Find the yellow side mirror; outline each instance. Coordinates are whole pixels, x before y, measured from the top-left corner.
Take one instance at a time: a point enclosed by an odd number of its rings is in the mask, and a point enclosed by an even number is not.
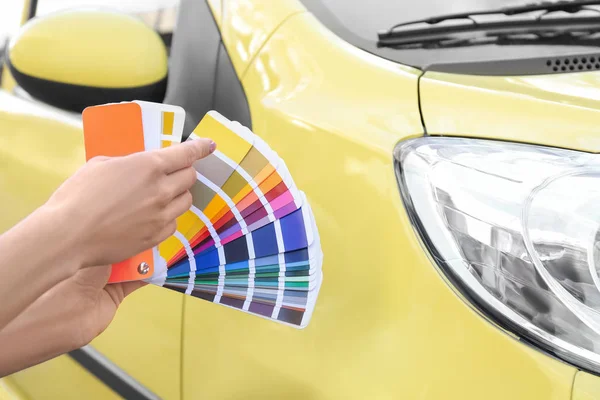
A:
[[[20,87],[37,99],[60,108],[80,112],[87,106],[112,102],[139,100],[161,102],[165,96],[168,67],[167,50],[160,36],[148,26],[134,17],[112,12],[89,10],[70,10],[32,19],[9,42],[7,64],[11,73]]]

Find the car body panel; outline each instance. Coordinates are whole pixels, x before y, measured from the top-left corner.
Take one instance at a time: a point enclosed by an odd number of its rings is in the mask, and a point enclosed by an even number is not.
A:
[[[4,210],[11,210],[0,215],[0,227],[2,232],[15,224],[44,202],[59,185],[85,162],[81,126],[76,120],[66,114],[54,113],[50,107],[35,104],[0,91],[0,174],[0,197]]]
[[[24,392],[22,387],[21,387],[14,381],[14,377],[6,377],[1,379],[0,380],[0,399],[5,400],[21,400],[29,398]]]
[[[437,271],[414,232],[400,198],[393,168],[392,151],[399,141],[423,134],[418,108],[417,89],[419,71],[383,60],[350,46],[324,28],[311,14],[304,13],[288,18],[269,39],[249,67],[242,81],[250,106],[254,130],[282,156],[300,188],[304,190],[317,219],[324,255],[323,284],[310,325],[301,331],[195,299],[186,297],[184,325],[183,398],[299,398],[324,399],[404,398],[569,399],[576,369],[525,345],[486,320],[466,304]]]
[[[45,202],[55,189],[85,162],[82,127],[79,115],[61,111],[49,106],[19,98],[0,90],[0,183],[0,203],[5,211],[0,214],[0,233],[8,229]],[[183,295],[157,287],[147,286],[137,291],[126,299],[110,327],[91,344],[97,350],[160,397],[172,399],[180,397],[180,370],[182,302]],[[68,378],[73,365],[79,366],[66,355],[14,375],[11,380],[27,391],[49,388],[57,395],[51,398],[73,398],[78,389],[93,381],[95,386],[100,382],[86,377],[80,372],[73,372],[72,377]]]
[[[572,395],[572,400],[595,400],[600,398],[600,380],[597,376],[581,371],[576,374],[574,381]]]
[[[20,400],[25,399],[45,399],[78,400],[82,399],[91,400],[116,400],[121,398],[102,382],[92,375],[75,361],[67,356],[61,356],[48,362],[21,372],[4,380],[10,395],[9,399],[16,398]]]
[[[585,72],[528,76],[498,77],[474,76],[427,72],[421,80],[421,105],[427,132],[433,135],[464,136],[523,142],[594,152],[600,152],[600,130],[598,122],[600,117],[600,72]]]
[[[16,86],[16,83],[7,65],[5,63],[2,67],[2,78],[0,84],[0,89],[1,89],[9,93],[13,92]]]
[[[427,73],[420,83],[423,92],[418,96],[421,71],[370,55],[335,36],[296,1],[236,0],[208,0],[249,102],[254,130],[282,156],[300,188],[305,191],[318,221],[324,254],[324,281],[312,322],[302,331],[150,285],[127,298],[110,327],[91,346],[163,399],[229,398],[293,398],[570,399],[575,379],[574,396],[598,389],[600,380],[526,345],[473,310],[437,269],[411,226],[400,197],[394,173],[392,151],[398,142],[424,134],[419,107],[420,100],[429,133],[519,140],[597,152],[593,123],[597,74],[504,78],[466,77]],[[0,202],[12,212],[0,213],[1,232],[39,206],[62,181],[84,163],[80,117],[0,92]],[[67,355],[7,377],[5,383],[12,393],[33,398],[112,398],[115,394]],[[558,120],[559,110],[568,122]],[[506,133],[507,120],[514,129]],[[570,126],[572,135],[562,133]]]
[[[275,1],[269,0],[230,0],[223,4],[223,14],[221,26],[222,39],[227,49],[234,67],[239,77],[243,78],[246,70],[250,63],[267,39],[277,28],[281,23],[294,14],[305,11],[304,7],[298,0],[279,0]]]
[[[111,324],[105,332],[92,341],[91,346],[101,353],[122,370],[159,397],[163,399],[179,399],[181,395],[181,338],[183,294],[152,285],[148,285],[127,297]]]

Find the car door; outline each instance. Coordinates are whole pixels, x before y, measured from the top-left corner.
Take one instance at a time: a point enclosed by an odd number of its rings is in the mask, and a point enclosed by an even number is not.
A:
[[[323,283],[310,324],[302,331],[192,297],[185,298],[183,337],[183,398],[304,399],[438,398],[483,397],[490,394],[498,398],[512,398],[519,392],[526,398],[550,376],[561,383],[555,398],[563,398],[573,371],[554,364],[543,371],[542,355],[524,346],[519,348],[465,305],[440,278],[417,239],[402,203],[394,170],[393,150],[400,141],[424,135],[419,111],[418,82],[421,71],[383,59],[350,45],[328,29],[298,1],[226,0],[218,7],[223,44],[242,88],[235,101],[247,100],[252,130],[268,142],[285,161],[298,187],[305,192],[316,217],[324,255]],[[486,369],[494,359],[502,360],[493,369],[504,376],[501,382]]]
[[[13,375],[4,381],[7,386],[32,399],[68,399],[153,398],[180,399],[181,334],[183,295],[150,285],[137,291],[126,299],[109,328],[88,346]],[[77,169],[84,161],[83,139],[80,115],[65,112],[31,100],[17,87],[12,95],[0,90],[0,201],[4,211],[0,212],[0,229],[4,231],[43,203],[57,186]],[[94,5],[114,6],[120,11],[133,13],[162,30],[167,44],[174,24],[177,1],[165,1],[165,8],[136,10],[134,2],[101,2]],[[75,6],[93,4],[76,1],[56,3],[50,0],[43,0],[25,5],[36,3],[41,14]],[[161,14],[163,23],[158,23]],[[168,22],[172,17],[170,29]]]
[[[392,360],[400,358],[400,347],[395,343],[398,326],[391,310],[405,308],[393,282],[399,278],[393,249],[399,249],[393,235],[378,235],[374,232],[393,232],[393,227],[402,227],[399,198],[393,173],[391,152],[398,138],[422,132],[417,105],[417,74],[406,68],[398,68],[376,61],[328,34],[298,1],[230,1],[221,4],[222,38],[248,103],[253,131],[266,140],[285,161],[299,188],[305,191],[317,219],[324,255],[323,284],[311,323],[302,331],[191,297],[186,299],[183,335],[183,398],[287,398],[389,398],[399,384]],[[372,79],[369,83],[351,79],[368,70]]]

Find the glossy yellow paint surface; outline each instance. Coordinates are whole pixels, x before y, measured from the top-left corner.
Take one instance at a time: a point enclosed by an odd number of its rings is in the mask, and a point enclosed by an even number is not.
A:
[[[409,222],[400,199],[392,165],[392,150],[398,141],[423,134],[417,107],[417,72],[359,51],[328,32],[308,13],[291,16],[269,39],[248,69],[242,82],[250,103],[254,132],[262,136],[285,160],[298,186],[306,192],[318,223],[324,254],[324,280],[312,321],[306,329],[298,330],[205,302],[186,298],[184,341],[184,398],[308,399],[569,399],[575,369],[524,345],[486,321],[465,304],[443,280],[423,250]]]
[[[599,380],[523,344],[473,311],[441,277],[413,231],[400,199],[392,165],[392,150],[399,141],[423,134],[418,108],[417,89],[418,71],[377,58],[355,48],[330,33],[296,1],[234,0],[223,2],[210,0],[209,4],[224,27],[224,40],[250,103],[254,131],[261,136],[284,158],[298,186],[305,191],[317,218],[324,254],[324,282],[311,324],[301,331],[159,288],[147,287],[127,299],[112,326],[92,345],[163,399],[229,398],[264,399],[570,399],[574,379],[576,400],[598,398]],[[484,78],[430,74],[423,82],[422,104],[430,133],[512,139],[597,151],[593,124],[596,114],[595,73],[566,77]],[[0,91],[0,132],[11,131],[0,137],[0,202],[16,209],[15,214],[0,213],[0,232],[40,204],[62,180],[83,162],[81,127],[55,112],[32,111],[18,101],[4,101]],[[38,398],[111,398],[112,393],[65,356],[14,375],[6,382]],[[561,134],[566,124],[558,119],[561,112],[570,123],[572,135]],[[183,369],[183,386],[180,392],[180,362]]]
[[[167,53],[164,44],[157,33],[138,19],[124,14],[88,10],[84,11],[65,11],[33,19],[23,26],[20,32],[12,38],[9,47],[9,56],[12,66],[20,72],[29,76],[57,82],[97,87],[129,88],[152,84],[164,78],[167,73]]]
[[[428,133],[461,136],[467,136],[518,141],[596,152],[600,151],[600,136],[598,132],[598,122],[600,118],[600,72],[589,72],[517,77],[496,77],[468,76],[427,72],[421,82],[423,115],[426,122]]]
[[[0,202],[4,210],[11,210],[0,214],[0,233],[12,226],[36,208],[44,203],[53,191],[57,187],[81,165],[85,162],[81,129],[76,122],[71,122],[66,119],[50,118],[50,113],[31,107],[24,101],[0,91]]]
[[[223,2],[221,35],[238,76],[242,77],[250,63],[270,35],[276,30],[279,25],[296,13],[305,11],[305,7],[298,0],[228,0]]]
[[[0,400],[18,400],[25,399],[25,395],[23,391],[13,382],[12,382],[11,378],[4,378],[0,380]]]
[[[8,92],[12,92],[16,86],[16,82],[15,82],[14,78],[10,72],[9,68],[4,63],[2,67],[3,69],[1,82],[0,80],[0,89],[4,90]]]
[[[0,213],[0,232],[4,232],[29,213],[44,203],[53,191],[85,162],[80,117],[33,104],[0,91],[0,202],[4,211]],[[92,343],[93,347],[102,353],[110,360],[163,399],[180,399],[180,368],[182,304],[182,294],[156,287],[146,287],[139,290],[126,299],[110,327]],[[105,386],[78,370],[74,370],[70,359],[65,360],[61,358],[13,375],[12,381],[34,398],[66,399],[71,398],[95,398],[104,399]],[[43,395],[46,390],[53,396]]]
[[[595,400],[600,399],[600,377],[581,371],[579,371],[575,377],[572,393],[572,400]]]
[[[108,329],[90,344],[123,370],[163,399],[179,399],[181,394],[180,375],[181,334],[183,294],[153,285],[147,285],[127,298]]]
[[[6,379],[8,386],[17,385],[21,393],[19,400],[32,399],[89,400],[116,400],[121,398],[109,388],[68,356],[61,356],[50,361],[24,371]]]

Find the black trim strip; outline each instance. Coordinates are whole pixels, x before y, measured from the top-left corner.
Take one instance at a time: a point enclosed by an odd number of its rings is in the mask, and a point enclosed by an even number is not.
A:
[[[536,57],[511,60],[499,60],[472,62],[438,63],[434,63],[424,67],[424,71],[490,76],[514,76],[552,74],[560,74],[578,72],[596,71],[600,70],[600,52],[596,51],[592,52],[580,53],[570,55],[558,56]]]
[[[130,400],[156,400],[161,398],[159,397],[122,370],[90,346],[86,346],[82,348],[71,352],[70,351],[69,356],[115,392],[124,398]]]
[[[422,124],[423,130],[424,135],[427,136],[428,135],[427,128],[425,121],[423,109],[422,105],[423,101],[422,88],[421,90],[422,80],[425,74],[424,73],[420,73],[418,78],[417,81],[417,92],[418,106],[421,124]]]

